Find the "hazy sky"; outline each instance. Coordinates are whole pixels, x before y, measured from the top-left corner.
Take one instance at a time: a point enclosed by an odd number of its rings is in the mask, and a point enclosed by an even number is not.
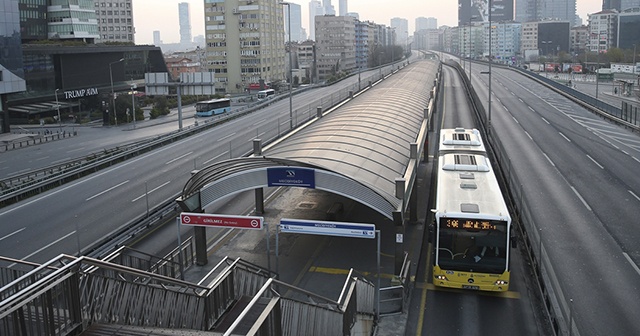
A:
[[[135,39],[137,44],[153,44],[153,31],[157,30],[161,31],[161,38],[164,43],[179,43],[178,2],[190,2],[191,14],[192,36],[204,35],[204,0],[133,0],[134,20],[136,31]],[[413,31],[416,17],[436,17],[439,25],[457,26],[457,0],[348,0],[348,12],[358,12],[361,20],[367,20],[382,24],[390,25],[390,18],[395,17],[407,18],[409,24],[410,35]],[[602,7],[602,0],[577,0],[577,12],[585,24],[587,23],[587,14],[600,11]],[[301,5],[303,25],[308,32],[308,8],[309,0],[289,0]],[[332,5],[338,12],[339,0],[332,0]]]

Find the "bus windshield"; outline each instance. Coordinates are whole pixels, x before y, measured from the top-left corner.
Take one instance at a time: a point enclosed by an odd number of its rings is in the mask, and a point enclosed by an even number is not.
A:
[[[447,227],[442,222],[438,231],[437,250],[437,263],[442,269],[469,272],[475,272],[499,274],[504,272],[507,266],[507,231],[506,222],[502,221],[482,221],[491,224],[490,228],[477,228]]]

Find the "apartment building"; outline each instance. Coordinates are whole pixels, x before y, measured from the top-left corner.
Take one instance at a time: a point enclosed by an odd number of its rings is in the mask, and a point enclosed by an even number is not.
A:
[[[317,77],[319,81],[323,81],[340,72],[351,72],[356,70],[356,29],[355,18],[348,16],[341,16],[325,15],[325,16],[315,16],[316,38],[316,63]]]
[[[618,12],[615,10],[606,10],[596,13],[590,14],[588,19],[589,25],[589,41],[588,48],[590,52],[605,52],[612,47],[616,46],[617,39],[618,17]]]
[[[206,64],[208,71],[214,73],[216,92],[222,94],[243,92],[248,88],[263,87],[265,83],[274,83],[285,80],[287,71],[285,64],[285,49],[283,7],[279,0],[263,0],[259,2],[252,0],[208,0],[205,4]]]

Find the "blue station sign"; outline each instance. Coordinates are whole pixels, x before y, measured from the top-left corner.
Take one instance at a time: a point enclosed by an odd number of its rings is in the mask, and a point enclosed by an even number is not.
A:
[[[295,219],[289,219],[283,218],[280,222],[279,227],[281,232],[290,233],[309,234],[361,238],[375,239],[375,224],[346,223],[344,222],[322,221],[318,221]]]
[[[267,168],[268,186],[272,187],[285,186],[291,186],[311,188],[315,188],[315,170],[310,168],[290,167],[273,167],[271,168]]]

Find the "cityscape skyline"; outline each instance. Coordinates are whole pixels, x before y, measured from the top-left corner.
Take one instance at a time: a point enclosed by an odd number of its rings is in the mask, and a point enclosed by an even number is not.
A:
[[[192,36],[205,35],[204,26],[204,0],[165,0],[161,2],[157,0],[134,0],[132,3],[133,7],[134,23],[136,31],[135,40],[137,44],[153,44],[153,31],[160,31],[162,43],[180,43],[178,4],[182,2],[190,3],[191,17],[191,28]],[[359,14],[362,21],[371,21],[389,26],[391,18],[397,17],[407,19],[409,24],[409,35],[413,34],[416,17],[435,17],[438,21],[438,25],[457,26],[457,17],[458,1],[452,0],[444,2],[435,0],[407,0],[393,3],[393,10],[389,10],[390,0],[348,0],[348,6],[349,12],[355,12]],[[602,0],[577,0],[577,13],[586,25],[587,14],[599,12],[602,7]],[[299,4],[302,9],[302,25],[309,33],[308,10],[309,0],[289,0],[293,3]],[[148,15],[146,8],[154,8],[154,15]],[[339,11],[339,2],[335,0],[331,4]]]

